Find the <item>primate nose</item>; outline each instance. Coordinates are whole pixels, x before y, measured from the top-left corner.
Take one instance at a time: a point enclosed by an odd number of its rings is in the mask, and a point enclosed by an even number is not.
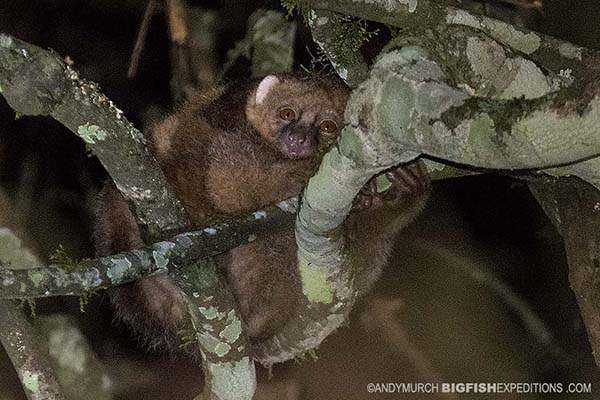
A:
[[[307,138],[305,134],[301,133],[301,134],[296,133],[298,134],[292,134],[287,137],[288,141],[288,142],[293,143],[300,144],[304,144]]]

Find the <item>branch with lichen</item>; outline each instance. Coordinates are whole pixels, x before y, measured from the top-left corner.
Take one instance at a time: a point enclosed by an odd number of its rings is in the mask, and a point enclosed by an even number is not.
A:
[[[54,374],[45,346],[40,342],[33,327],[27,318],[22,307],[18,306],[16,302],[5,299],[0,299],[0,342],[6,351],[15,369],[20,380],[25,394],[29,400],[60,400],[65,399],[62,389]],[[19,266],[29,263],[39,264],[35,256],[21,246],[20,240],[8,228],[2,228],[2,234],[0,238],[0,263],[9,261]]]
[[[202,355],[202,361],[207,373],[205,390],[202,395],[204,399],[251,398],[255,385],[254,366],[248,355],[246,339],[241,332],[241,321],[235,310],[233,297],[223,282],[223,277],[200,266],[192,261],[210,257],[252,240],[260,233],[293,223],[292,215],[295,209],[291,202],[283,202],[279,206],[226,222],[199,231],[186,233],[142,249],[98,259],[24,270],[11,270],[9,265],[2,265],[0,272],[0,297],[30,298],[57,295],[86,295],[90,291],[123,283],[173,267],[172,274],[187,295],[192,333]],[[180,204],[169,189],[162,173],[146,148],[144,136],[129,124],[108,99],[98,92],[95,85],[84,81],[56,55],[3,34],[0,38],[0,84],[3,94],[11,106],[21,114],[50,115],[81,137],[98,156],[125,197],[132,201],[139,222],[148,228],[146,238],[157,238],[184,227],[186,219]],[[199,268],[196,274],[182,273],[176,268],[180,267],[189,272],[191,264]],[[195,279],[204,272],[204,279],[212,273],[211,285]],[[206,315],[203,310],[221,310],[225,314]],[[203,290],[191,290],[199,287]]]
[[[482,168],[515,170],[534,169],[557,175],[574,174],[600,187],[596,165],[600,150],[600,137],[598,133],[600,118],[599,76],[592,63],[586,66],[588,73],[579,78],[553,73],[517,51],[470,27],[446,26],[402,35],[388,45],[385,52],[373,66],[370,77],[354,93],[346,114],[347,122],[353,128],[371,134],[373,145],[382,134],[396,138],[395,150],[406,154],[401,158],[406,161],[419,154],[459,164]]]
[[[26,269],[11,269],[12,264],[0,262],[0,299],[29,299],[43,297],[71,295],[84,296],[91,291],[102,289],[133,281],[149,275],[165,271],[170,268],[181,268],[198,260],[209,258],[256,239],[256,235],[292,226],[296,202],[292,199],[275,206],[240,217],[231,219],[200,230],[182,233],[171,238],[145,247],[127,252],[94,259],[77,261],[67,260],[63,263]],[[10,237],[0,236],[0,246],[4,247],[2,241],[10,241]],[[219,304],[220,298],[216,296],[214,303]]]
[[[20,115],[48,115],[60,122],[82,139],[100,160],[115,182],[119,190],[130,203],[145,237],[154,239],[182,230],[187,224],[187,217],[183,208],[171,189],[154,159],[148,152],[144,135],[132,126],[110,100],[100,93],[96,84],[84,80],[57,55],[4,34],[0,34],[0,91],[10,106]]]
[[[259,9],[250,15],[248,19],[248,28],[245,37],[236,43],[234,47],[227,54],[227,61],[223,67],[223,73],[227,72],[241,56],[251,60],[251,77],[256,78],[270,74],[291,72],[294,61],[294,44],[297,28],[295,22],[288,21],[282,13],[272,10]]]
[[[528,182],[529,187],[540,204],[563,238],[569,267],[569,280],[576,297],[587,332],[596,364],[600,366],[600,311],[598,307],[600,303],[600,283],[597,276],[598,264],[597,248],[600,241],[600,215],[597,208],[600,203],[600,192],[588,184],[576,178],[564,179],[535,179]]]
[[[343,15],[333,13],[328,11],[312,10],[308,16],[308,23],[311,29],[313,39],[331,62],[337,74],[351,87],[355,87],[363,81],[368,76],[368,66],[359,51],[363,41],[369,38],[368,32],[360,22],[349,25],[348,21],[343,19]],[[348,38],[352,38],[351,43],[348,43]]]
[[[235,299],[223,280],[222,275],[213,260],[205,259],[194,263],[188,263],[184,267],[170,269],[170,275],[186,295],[189,318],[186,326],[182,327],[180,331],[183,346],[190,346],[194,349],[199,348],[202,352],[202,365],[205,372],[204,390],[195,400],[252,400],[256,385],[256,375],[253,361],[250,356],[250,345],[242,327],[242,321],[237,309]]]
[[[570,77],[584,77],[591,71],[598,57],[597,51],[577,46],[568,42],[488,17],[476,14],[449,4],[459,4],[451,1],[418,0],[400,0],[396,1],[376,0],[299,0],[295,1],[286,0],[287,8],[298,7],[306,14],[331,12],[377,22],[407,31],[446,26],[461,26],[474,28],[483,32],[499,42],[525,54],[531,60],[541,65],[547,70]],[[327,22],[322,18],[321,23]]]
[[[200,350],[202,364],[206,372],[203,400],[251,399],[255,385],[255,369],[249,354],[249,346],[242,329],[242,322],[236,310],[235,301],[211,257],[256,239],[259,234],[292,227],[296,200],[288,200],[270,208],[233,219],[197,231],[180,234],[168,240],[128,252],[90,260],[75,261],[67,260],[69,264],[14,270],[8,269],[16,257],[11,257],[8,263],[0,263],[0,303],[5,298],[31,298],[64,295],[86,296],[95,290],[109,287],[132,281],[151,274],[168,271],[186,295],[188,303],[189,322],[181,331],[181,340],[184,345]],[[19,243],[0,235],[0,248],[6,248],[11,244],[20,250]]]
[[[299,314],[280,334],[257,350],[256,358],[267,365],[294,357],[318,344],[346,320],[354,300],[352,253],[345,245],[342,233],[344,220],[358,191],[375,174],[397,164],[410,161],[421,155],[458,164],[490,169],[544,169],[548,174],[567,173],[577,174],[600,188],[594,157],[600,154],[598,79],[591,57],[581,67],[590,73],[577,79],[567,73],[554,73],[522,54],[524,44],[517,50],[483,32],[465,24],[444,24],[434,29],[417,29],[404,33],[388,46],[372,67],[369,77],[353,92],[346,109],[346,125],[337,144],[325,157],[318,172],[308,183],[296,225],[296,235],[304,298]],[[555,51],[568,57],[578,58],[575,46],[545,37],[538,42],[551,45],[561,44]],[[397,7],[403,13],[415,13],[416,1],[393,3],[377,11],[387,16]],[[380,2],[352,2],[358,16],[371,18],[361,7],[369,8]],[[344,13],[345,1],[321,8]],[[310,2],[313,7],[334,2]],[[547,168],[563,165],[560,170]]]

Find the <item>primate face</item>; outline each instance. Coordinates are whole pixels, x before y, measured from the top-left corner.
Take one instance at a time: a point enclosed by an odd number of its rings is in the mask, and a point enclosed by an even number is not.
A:
[[[343,116],[349,90],[341,80],[330,77],[318,79],[304,80],[296,78],[283,78],[272,76],[267,76],[258,84],[257,88],[250,97],[247,108],[247,115],[250,122],[267,143],[289,158],[308,158],[318,156],[328,149],[338,136],[343,122]]]

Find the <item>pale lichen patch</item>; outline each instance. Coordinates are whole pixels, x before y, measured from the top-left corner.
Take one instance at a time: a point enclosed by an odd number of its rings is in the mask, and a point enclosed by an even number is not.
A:
[[[544,74],[542,70],[534,63],[528,60],[519,57],[514,63],[518,66],[517,73],[506,88],[500,95],[500,98],[507,99],[522,97],[529,99],[537,98],[559,89],[558,82],[552,82],[550,78]]]
[[[170,250],[174,248],[175,244],[171,242],[165,242],[160,242],[155,245],[155,250],[153,250],[152,254],[155,264],[158,268],[162,269],[166,268],[169,262],[169,254]]]
[[[480,89],[477,95],[487,95],[491,93],[500,93],[499,98],[510,99],[524,96],[528,99],[536,98],[547,94],[552,91],[559,89],[560,79],[553,80],[548,76],[534,63],[521,57],[509,58],[503,47],[495,41],[485,40],[478,37],[470,37],[467,42],[466,54],[472,69],[478,77]]]
[[[448,24],[468,26],[486,32],[495,39],[507,44],[513,48],[526,54],[531,54],[538,50],[542,43],[541,37],[537,34],[532,32],[522,32],[511,25],[497,20],[481,17],[477,17],[463,10],[451,10],[446,17],[446,21]]]
[[[277,207],[285,212],[294,213],[297,211],[298,206],[298,202],[297,198],[293,198],[281,202],[276,204]]]
[[[102,279],[101,279],[99,270],[96,267],[91,269],[84,272],[80,275],[80,281],[83,288],[87,290],[97,287],[102,283]]]
[[[299,258],[299,267],[302,284],[302,291],[309,301],[313,303],[322,303],[327,304],[333,302],[333,292],[330,286],[326,272],[316,266],[312,265],[301,258]]]
[[[85,341],[80,332],[75,327],[58,327],[50,331],[48,337],[48,345],[49,353],[62,369],[71,370],[79,374],[84,374],[87,361],[86,353],[83,348]]]
[[[225,343],[221,342],[217,344],[214,349],[214,352],[217,356],[222,357],[226,355],[231,350],[231,346],[227,343]]]
[[[376,185],[377,191],[378,193],[382,193],[389,189],[392,185],[385,175],[378,175],[376,179]]]
[[[40,374],[26,370],[25,369],[22,373],[21,381],[25,389],[31,393],[38,393],[40,389]]]
[[[41,272],[34,270],[30,270],[32,271],[28,271],[28,275],[29,279],[35,287],[39,287],[45,280],[45,276]]]
[[[329,22],[329,18],[325,16],[318,16],[317,12],[315,10],[311,9],[309,13],[309,16],[308,21],[311,26],[322,26],[328,23]]]
[[[116,258],[111,260],[112,265],[108,268],[106,273],[108,278],[115,282],[121,281],[123,277],[127,272],[128,269],[132,267],[131,263],[128,259],[124,258]]]
[[[227,318],[229,323],[219,334],[220,337],[229,343],[233,343],[238,340],[242,332],[242,327],[240,319],[235,315],[235,311],[231,310],[228,314]]]
[[[213,306],[208,307],[208,308],[201,306],[199,306],[198,309],[200,312],[204,317],[205,318],[209,320],[212,320],[218,317],[219,315],[218,309]]]
[[[9,286],[14,284],[15,282],[15,276],[13,272],[9,270],[0,269],[0,277],[2,280],[2,285],[5,286]]]
[[[11,36],[4,34],[0,34],[0,47],[4,47],[8,48],[13,47],[14,42]]]
[[[78,127],[78,135],[88,144],[94,144],[100,141],[104,140],[108,137],[108,133],[106,132],[96,125],[92,125],[87,123]]]
[[[222,342],[207,331],[203,331],[197,335],[198,341],[204,350],[211,353],[216,353],[217,348]]]
[[[215,228],[209,227],[208,228],[204,228],[203,231],[204,232],[210,235],[214,235],[218,232],[217,231]]]
[[[118,189],[126,198],[135,200],[140,201],[148,201],[153,199],[153,192],[149,189],[140,188],[135,186],[128,187],[120,184],[116,181],[116,185]]]
[[[582,48],[579,47],[567,42],[565,42],[560,45],[558,49],[560,54],[564,57],[571,59],[575,59],[579,61],[583,60],[582,59]]]
[[[264,211],[257,211],[253,213],[255,219],[263,219],[267,217],[267,213]]]
[[[210,363],[208,366],[209,373],[212,379],[212,383],[210,389],[216,398],[223,400],[251,400],[255,389],[256,381],[255,370],[249,357],[245,357],[238,361],[215,363]]]

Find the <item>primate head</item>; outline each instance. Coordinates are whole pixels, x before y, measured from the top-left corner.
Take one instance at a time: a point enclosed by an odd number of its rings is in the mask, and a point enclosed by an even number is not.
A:
[[[255,128],[268,144],[289,158],[307,158],[317,156],[327,150],[338,136],[342,127],[345,107],[350,90],[339,78],[325,77],[306,79],[283,76],[269,75],[262,79],[255,89],[251,93],[248,99],[246,110],[248,121]]]

